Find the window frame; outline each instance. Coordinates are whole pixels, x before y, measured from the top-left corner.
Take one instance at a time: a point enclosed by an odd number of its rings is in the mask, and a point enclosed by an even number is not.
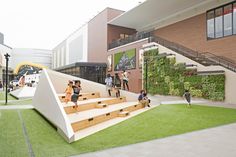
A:
[[[206,19],[205,17],[206,25],[206,39],[209,40],[213,40],[229,37],[236,35],[236,31],[234,31],[234,23],[236,23],[236,21],[234,21],[234,17],[235,15],[236,17],[236,13],[234,16],[234,9],[234,5],[236,5],[236,0],[235,0],[231,2],[220,6],[209,10],[205,12],[207,13],[205,15]],[[224,31],[224,8],[229,5],[230,5],[231,5],[232,9],[231,25],[232,29],[231,35],[229,35],[225,36]],[[222,33],[223,33],[222,37],[216,37],[216,24],[215,20],[216,22],[215,17],[216,17],[215,12],[218,8],[219,10],[221,7],[223,11],[222,24]],[[208,37],[208,13],[210,12],[213,11],[214,13],[214,38]]]

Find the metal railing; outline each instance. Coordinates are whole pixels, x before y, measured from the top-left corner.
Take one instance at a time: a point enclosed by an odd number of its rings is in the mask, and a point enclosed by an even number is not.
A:
[[[152,36],[152,32],[139,32],[133,35],[131,35],[123,39],[119,39],[113,42],[108,45],[108,49],[110,49],[124,45],[130,43],[143,39],[148,38]]]
[[[126,38],[117,40],[108,45],[108,49],[110,49],[124,45],[130,43],[143,39],[148,38],[149,42],[155,42],[176,52],[199,63],[206,66],[213,65],[220,65],[232,71],[236,72],[236,62],[227,58],[223,56],[219,56],[209,52],[201,52],[193,50],[182,45],[171,41],[169,41],[161,37],[154,35],[154,32],[152,31],[150,32],[140,32],[130,36]]]
[[[152,36],[151,38],[150,36],[149,42],[155,42],[176,52],[197,62],[206,66],[211,65],[220,65],[234,72],[236,72],[236,62],[223,56],[219,56],[209,52],[201,52],[193,50],[184,46],[167,40],[157,36]]]

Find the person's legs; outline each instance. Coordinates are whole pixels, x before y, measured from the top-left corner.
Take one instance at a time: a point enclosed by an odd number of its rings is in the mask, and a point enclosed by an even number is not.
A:
[[[111,90],[109,88],[108,91],[109,96],[111,96]]]
[[[126,81],[127,90],[129,91],[129,88],[128,81]]]
[[[125,84],[126,84],[125,80],[123,80],[123,90],[125,90]]]

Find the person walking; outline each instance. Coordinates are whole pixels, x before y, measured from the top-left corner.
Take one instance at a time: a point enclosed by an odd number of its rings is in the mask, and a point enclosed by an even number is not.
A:
[[[183,95],[183,96],[186,100],[188,103],[188,107],[191,107],[191,95],[189,91],[190,90],[185,90],[184,94]]]
[[[116,97],[120,97],[121,81],[120,78],[118,74],[119,73],[115,73],[114,82],[114,88],[116,92]]]
[[[128,83],[129,81],[128,74],[124,69],[122,75],[123,84],[123,88],[125,91],[125,86],[126,86],[128,91],[129,91],[129,87]]]
[[[74,83],[73,87],[72,85],[73,91],[73,95],[71,97],[71,101],[76,105],[74,106],[72,107],[75,108],[78,113],[78,107],[77,103],[79,96],[81,89],[82,91],[81,84],[80,80],[75,80]]]
[[[105,80],[106,85],[106,89],[108,92],[109,96],[111,96],[112,84],[113,80],[112,82],[112,78],[110,74],[107,74],[107,76]]]
[[[0,91],[3,91],[3,85],[1,79],[0,82]]]

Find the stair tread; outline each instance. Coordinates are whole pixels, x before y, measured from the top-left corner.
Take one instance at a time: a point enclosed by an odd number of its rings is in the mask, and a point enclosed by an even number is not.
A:
[[[89,92],[91,93],[88,92],[86,93],[80,93],[80,95],[85,95],[95,93],[93,94],[98,94],[100,92]],[[65,93],[59,93],[56,95],[61,96],[65,96]]]
[[[101,101],[107,100],[118,99],[115,97],[111,97],[109,98],[95,98],[84,100],[78,101],[77,104],[79,105],[83,105],[84,104],[96,102]],[[68,102],[70,103],[65,104],[67,103],[62,103],[63,105],[63,107],[67,107],[74,106],[74,103],[72,102]]]
[[[149,107],[151,108],[144,108],[134,111],[130,113],[130,116],[124,117],[117,117],[101,123],[95,125],[78,131],[75,134],[75,140],[78,140],[88,136],[102,130],[119,123],[135,116],[139,114],[149,110],[155,107],[153,106]]]
[[[72,123],[84,120],[91,118],[108,113],[122,109],[130,106],[136,105],[140,102],[137,101],[133,101],[135,102],[126,102],[120,103],[116,105],[109,105],[108,107],[100,109],[97,109],[97,108],[89,110],[83,111],[76,113],[68,114],[68,117],[71,123]]]

